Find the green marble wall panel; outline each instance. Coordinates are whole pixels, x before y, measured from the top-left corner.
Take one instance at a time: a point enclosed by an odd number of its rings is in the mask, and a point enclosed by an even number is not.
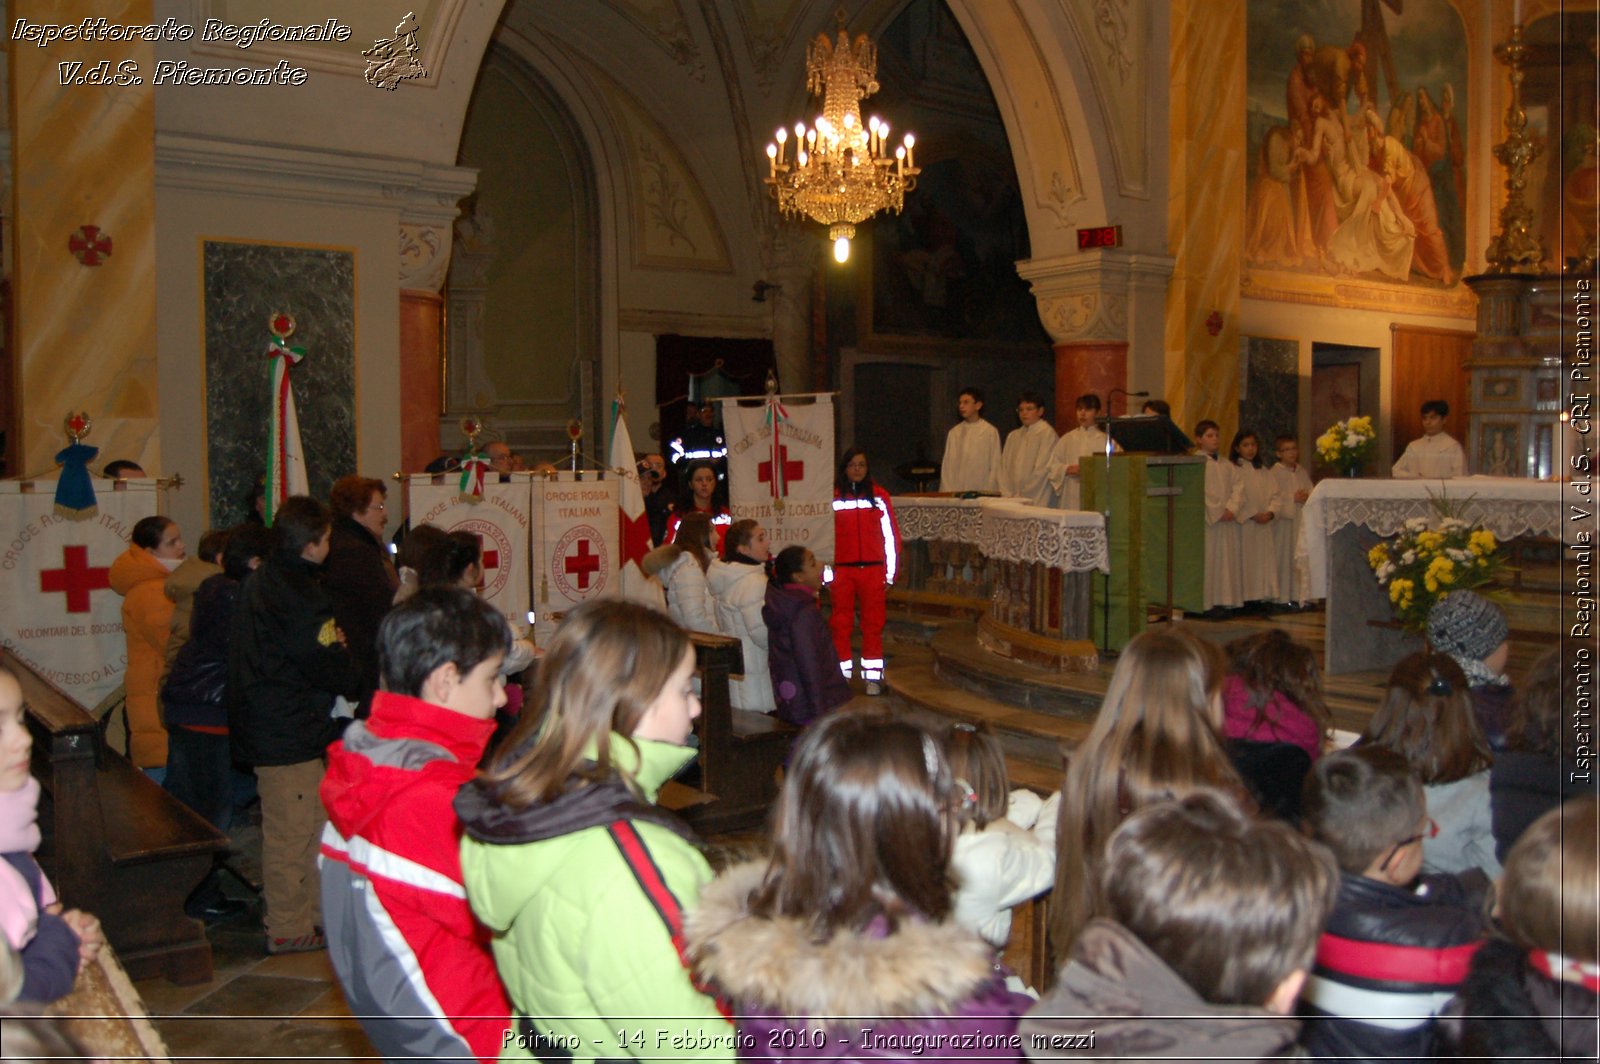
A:
[[[325,500],[335,479],[358,471],[355,441],[355,254],[347,250],[206,240],[203,244],[205,379],[208,484],[211,527],[228,527],[245,517],[246,495],[265,469],[270,406],[269,319],[279,311],[289,313],[298,324],[290,345],[306,347],[307,354],[291,375],[311,493]]]

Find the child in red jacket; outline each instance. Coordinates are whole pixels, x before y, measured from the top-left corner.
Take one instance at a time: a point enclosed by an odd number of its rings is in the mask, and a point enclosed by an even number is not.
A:
[[[351,1009],[382,1057],[497,1059],[510,1023],[510,1007],[489,950],[489,934],[473,916],[463,888],[459,851],[462,828],[452,806],[457,791],[473,774],[494,729],[494,713],[507,699],[500,667],[512,640],[508,624],[496,610],[466,589],[427,586],[389,612],[377,633],[382,689],[374,696],[370,718],[350,725],[342,740],[331,747],[320,795],[329,815],[321,846],[322,902],[329,952]]]

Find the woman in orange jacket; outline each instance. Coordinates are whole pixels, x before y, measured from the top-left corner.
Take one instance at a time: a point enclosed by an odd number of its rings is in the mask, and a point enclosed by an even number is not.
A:
[[[158,693],[165,665],[165,653],[174,605],[164,592],[165,581],[187,554],[177,523],[164,516],[148,516],[135,523],[129,548],[112,563],[109,576],[112,589],[123,597],[122,620],[127,646],[127,667],[125,687],[130,759],[159,783],[164,775],[167,756],[167,737],[158,706]]]

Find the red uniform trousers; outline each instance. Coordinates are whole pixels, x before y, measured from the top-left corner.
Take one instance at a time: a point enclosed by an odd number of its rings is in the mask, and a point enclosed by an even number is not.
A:
[[[833,580],[830,585],[832,602],[830,625],[842,672],[847,679],[851,676],[853,656],[851,636],[855,626],[856,601],[859,597],[862,635],[862,676],[868,680],[881,680],[883,676],[883,631],[886,620],[886,599],[885,566],[881,563],[860,566],[842,565],[833,567]]]

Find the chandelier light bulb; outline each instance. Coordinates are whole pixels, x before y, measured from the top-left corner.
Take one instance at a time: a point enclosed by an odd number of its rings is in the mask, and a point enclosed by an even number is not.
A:
[[[770,143],[766,146],[766,153],[770,161],[771,160],[775,160],[777,152],[776,144],[768,142]]]
[[[836,261],[842,264],[849,260],[849,239],[841,236],[834,241],[834,256]]]
[[[788,134],[786,128],[780,126],[776,131],[775,136],[778,144],[782,145],[786,142]]]
[[[798,141],[803,141],[806,134],[806,129],[803,122],[797,122],[794,128],[795,136]]]

